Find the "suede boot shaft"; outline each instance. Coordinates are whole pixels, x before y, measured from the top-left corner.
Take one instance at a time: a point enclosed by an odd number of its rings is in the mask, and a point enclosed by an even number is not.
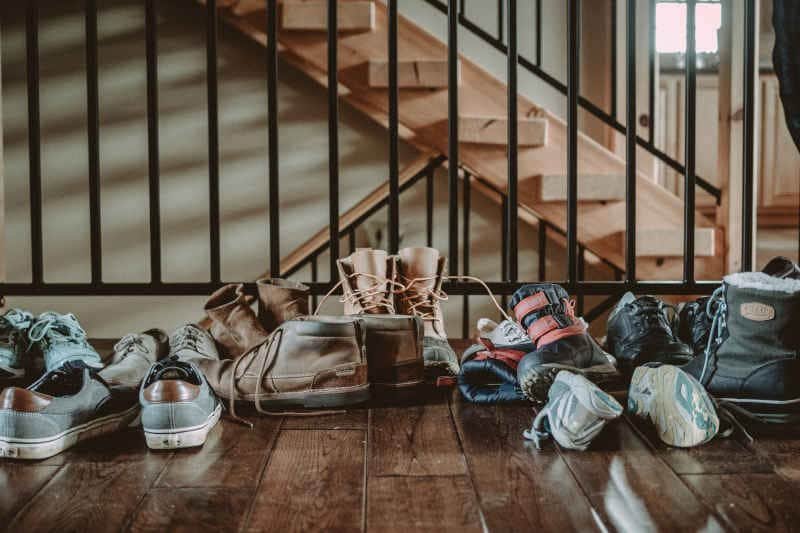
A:
[[[309,314],[309,300],[310,290],[308,286],[298,282],[276,278],[258,279],[256,283],[258,294],[258,319],[264,329],[268,332],[274,331],[279,326],[288,320]]]
[[[204,309],[212,321],[210,332],[212,336],[218,344],[223,357],[233,358],[237,357],[265,341],[269,333],[262,327],[250,305],[253,299],[246,295],[242,284],[229,284],[218,289],[206,302]]]

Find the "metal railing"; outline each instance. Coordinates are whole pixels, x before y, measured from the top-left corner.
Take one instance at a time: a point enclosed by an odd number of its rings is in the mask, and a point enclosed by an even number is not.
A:
[[[536,280],[519,279],[517,105],[517,68],[521,66],[567,95],[567,221],[565,234],[567,245],[567,280],[556,280],[577,297],[582,308],[584,295],[607,295],[607,299],[586,314],[592,319],[612,305],[619,293],[628,290],[658,294],[709,294],[718,283],[696,281],[694,270],[695,184],[718,196],[719,192],[695,174],[695,55],[693,31],[687,31],[685,166],[677,163],[653,145],[651,125],[649,140],[636,135],[636,0],[627,0],[626,49],[626,125],[617,122],[616,103],[609,114],[579,95],[580,77],[579,35],[581,11],[581,0],[567,0],[569,65],[566,85],[541,69],[541,31],[537,31],[536,57],[531,61],[518,53],[517,40],[519,29],[516,0],[499,1],[497,36],[491,35],[466,17],[463,1],[425,0],[447,15],[449,147],[446,156],[448,164],[448,252],[451,272],[469,272],[470,176],[467,172],[463,181],[463,235],[459,235],[458,187],[460,179],[458,132],[458,85],[459,29],[466,28],[507,56],[508,82],[508,188],[502,192],[502,277],[487,284],[494,293],[508,296],[523,282]],[[111,283],[103,281],[101,243],[97,34],[97,0],[85,0],[91,265],[91,280],[87,283],[51,283],[44,280],[43,269],[41,142],[39,97],[38,0],[27,0],[26,28],[32,281],[21,283],[0,283],[0,295],[206,295],[226,281],[221,278],[217,48],[217,0],[206,0],[206,37],[208,110],[210,279],[206,282],[163,282],[161,260],[159,185],[158,38],[156,27],[157,0],[145,0],[148,165],[149,175],[150,282],[135,283]],[[579,107],[587,111],[627,137],[625,273],[613,266],[615,281],[584,281],[585,249],[578,243],[577,170]],[[676,281],[640,281],[636,274],[636,146],[642,147],[684,175],[686,189],[683,279]],[[388,205],[389,252],[395,252],[399,245],[399,195],[425,175],[428,213],[427,242],[432,243],[432,165],[401,188],[399,183],[398,0],[387,0],[389,81],[388,146],[389,197],[368,215]],[[268,184],[269,230],[266,237],[271,275],[292,276],[298,269],[280,273],[279,162],[277,0],[267,0],[265,26],[267,35],[266,64],[268,125]],[[754,96],[755,16],[753,2],[746,2],[744,64],[744,135],[743,158],[742,269],[752,269]],[[329,255],[331,276],[335,276],[340,244],[339,205],[339,96],[335,90],[328,90],[329,178]],[[336,0],[328,0],[328,88],[338,87]],[[539,279],[546,278],[544,257],[548,233],[562,231],[542,220],[539,226]],[[473,282],[447,282],[444,290],[455,295],[483,294],[483,287]],[[318,281],[316,264],[324,248],[311,253],[313,294],[325,293],[336,280]],[[693,26],[695,0],[688,0],[689,26]],[[353,248],[355,224],[343,229]],[[541,29],[541,0],[536,1],[537,29]],[[464,243],[462,258],[458,255],[460,237]]]

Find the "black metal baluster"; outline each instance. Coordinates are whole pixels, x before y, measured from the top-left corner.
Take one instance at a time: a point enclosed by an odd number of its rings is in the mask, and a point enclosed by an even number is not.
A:
[[[509,255],[505,252],[508,248],[508,221],[509,219],[507,215],[509,202],[507,196],[503,194],[501,194],[501,244],[501,274],[502,280],[508,280],[508,261]]]
[[[209,186],[210,274],[211,283],[221,283],[220,210],[219,181],[219,144],[218,111],[217,28],[217,0],[206,0],[206,56],[208,112],[208,142]]]
[[[86,0],[85,9],[85,22],[86,42],[85,47],[86,59],[87,93],[87,130],[88,152],[89,198],[90,238],[91,260],[91,284],[96,285],[102,284],[102,252],[101,229],[100,178],[99,131],[98,35],[97,31],[97,5],[96,0]]]
[[[498,26],[497,35],[498,35],[497,39],[501,44],[504,39],[504,4],[504,0],[497,0],[497,22]]]
[[[398,114],[398,9],[397,0],[388,0],[388,47],[389,85],[388,89],[389,103],[389,205],[388,211],[389,215],[388,227],[389,233],[389,253],[396,253],[399,247],[399,153]]]
[[[449,254],[450,272],[458,273],[458,195],[459,150],[458,135],[459,120],[458,113],[458,33],[457,0],[448,0],[448,38],[447,42],[448,50],[448,150],[449,196]]]
[[[40,113],[39,82],[39,54],[38,23],[39,13],[38,0],[28,0],[26,15],[26,54],[28,123],[29,164],[31,235],[32,273],[32,280],[34,287],[43,284],[43,262],[42,195]]]
[[[696,148],[695,144],[696,120],[696,44],[695,20],[696,0],[687,0],[686,62],[685,69],[685,83],[686,87],[685,96],[685,175],[684,194],[685,206],[684,229],[684,282],[690,284],[694,282],[694,266],[695,244],[694,239],[695,217],[695,162]]]
[[[348,253],[351,254],[355,252],[356,248],[356,241],[355,226],[352,226],[348,233]]]
[[[755,48],[756,18],[754,2],[745,2],[744,17],[744,68],[743,113],[744,117],[743,150],[742,239],[742,271],[751,271],[753,256],[754,193],[753,167],[754,163],[754,125],[756,80],[755,71]]]
[[[318,255],[314,254],[312,258],[311,267],[311,273],[312,283],[316,283],[318,280]],[[313,292],[312,297],[312,307],[314,311],[316,310],[318,303],[317,294]]]
[[[631,287],[636,281],[636,184],[637,176],[636,149],[636,81],[636,0],[627,0],[626,46],[626,91],[627,95],[626,126],[626,252],[625,260],[626,264],[626,280]]]
[[[465,171],[464,174],[463,189],[462,234],[463,247],[462,252],[462,271],[464,275],[470,275],[470,222],[471,200],[471,175]],[[467,338],[469,334],[470,304],[470,299],[468,295],[465,295],[463,301],[462,324],[462,337]]]
[[[610,98],[611,102],[610,109],[610,115],[615,121],[617,117],[617,82],[618,84],[617,74],[617,0],[611,0],[610,5],[611,15],[610,24],[611,28],[610,35],[610,64],[611,74],[610,79],[611,87]]]
[[[161,284],[161,246],[160,223],[160,178],[158,84],[158,53],[156,0],[146,0],[145,7],[147,82],[147,109],[148,145],[149,201],[150,249],[151,271],[151,284]]]
[[[507,213],[509,234],[507,242],[509,247],[505,252],[509,255],[508,264],[508,281],[517,281],[518,275],[518,218],[517,214],[518,206],[518,162],[517,63],[518,59],[517,44],[517,5],[516,0],[507,0],[508,42],[507,65],[507,84],[508,142],[507,146],[508,168],[508,209]]]
[[[544,220],[540,219],[538,225],[538,247],[537,251],[538,257],[538,277],[539,281],[544,281],[546,278],[546,257],[547,235],[547,226]]]
[[[579,244],[577,257],[578,269],[578,277],[579,281],[585,281],[585,248]],[[577,291],[577,312],[578,316],[583,316],[585,301],[584,291]]]
[[[328,56],[328,108],[329,142],[329,216],[330,270],[331,282],[335,278],[337,270],[337,261],[339,254],[339,162],[338,129],[338,37],[337,0],[328,0],[328,8],[327,12],[328,22],[327,48]]]
[[[267,84],[268,124],[268,175],[269,187],[268,191],[269,213],[269,246],[270,276],[275,277],[280,277],[280,234],[279,201],[279,178],[278,123],[277,84],[278,63],[277,54],[277,0],[267,0]]]
[[[650,0],[649,4],[648,21],[649,30],[648,69],[649,73],[648,98],[648,142],[654,144],[654,121],[656,93],[655,83],[656,73],[655,65],[656,61],[656,0]]]
[[[568,0],[568,81],[567,138],[568,147],[567,154],[567,174],[568,178],[567,197],[568,210],[567,229],[568,285],[574,285],[578,275],[576,254],[577,246],[577,157],[578,125],[577,120],[579,85],[579,59],[580,43],[579,39],[580,17],[580,0]]]
[[[542,0],[535,0],[536,24],[536,55],[535,64],[537,67],[541,67],[542,61]]]

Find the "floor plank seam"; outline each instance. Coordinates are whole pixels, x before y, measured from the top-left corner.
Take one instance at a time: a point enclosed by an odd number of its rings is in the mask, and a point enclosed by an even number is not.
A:
[[[58,467],[49,479],[45,482],[39,488],[14,514],[9,520],[8,525],[9,526],[17,520],[31,505],[38,497],[53,481],[68,464],[69,463],[63,463],[65,464],[58,465]],[[10,527],[6,530],[7,531],[11,531]]]
[[[158,482],[164,474],[175,455],[175,452],[170,452],[157,476],[155,476],[149,487],[144,491],[121,528],[120,531],[130,531],[138,515],[141,511],[142,506],[145,500],[150,493],[156,486]]]
[[[452,393],[445,399],[448,407],[449,419],[454,432],[459,449],[463,458],[466,472],[465,476],[468,481],[478,507],[478,514],[482,529],[485,533],[489,531],[486,515],[481,498],[476,486],[473,476],[473,472],[467,455],[464,448],[462,436],[459,432],[458,425],[455,421],[455,415],[453,411],[452,400]]]
[[[279,437],[281,432],[283,431],[283,426],[286,418],[284,415],[279,421],[277,430],[273,434],[269,449],[265,452],[266,458],[262,467],[255,487],[252,492],[250,501],[245,512],[239,531],[246,531],[252,516],[253,509],[267,469],[269,465]]]

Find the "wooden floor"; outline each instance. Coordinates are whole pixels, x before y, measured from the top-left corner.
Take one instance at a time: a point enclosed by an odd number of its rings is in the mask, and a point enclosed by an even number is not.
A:
[[[800,530],[800,456],[800,440],[758,439],[754,445],[745,445],[734,439],[716,440],[705,446],[689,450],[667,449],[644,428],[625,418],[608,426],[588,452],[569,452],[550,445],[538,452],[520,436],[535,414],[529,406],[476,406],[463,402],[456,391],[422,390],[416,398],[351,410],[345,414],[320,417],[261,417],[247,413],[256,426],[252,430],[223,418],[202,449],[158,453],[147,450],[140,428],[86,443],[46,461],[24,463],[7,461],[0,463],[0,527],[10,531],[227,530],[443,531],[626,530]]]

